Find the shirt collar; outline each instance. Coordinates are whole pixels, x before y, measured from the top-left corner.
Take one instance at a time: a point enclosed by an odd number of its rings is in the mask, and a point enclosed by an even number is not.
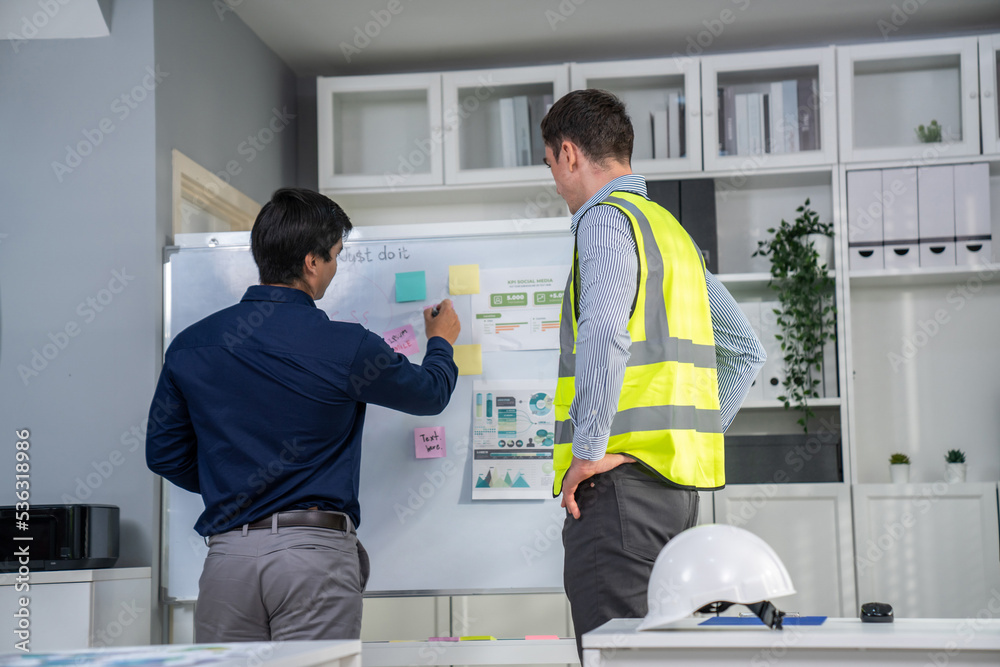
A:
[[[286,303],[295,303],[315,307],[315,302],[310,296],[301,290],[293,288],[268,285],[255,285],[248,288],[241,301],[266,301]]]
[[[595,194],[572,216],[571,231],[575,236],[580,221],[589,209],[605,200],[614,191],[624,191],[633,192],[647,198],[647,190],[645,178],[637,174],[628,174],[616,178],[611,181]]]

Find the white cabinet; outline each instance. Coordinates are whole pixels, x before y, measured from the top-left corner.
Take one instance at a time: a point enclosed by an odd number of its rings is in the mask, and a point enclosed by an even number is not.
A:
[[[614,93],[624,102],[633,124],[634,138],[632,170],[647,177],[682,172],[696,172],[702,170],[700,68],[697,58],[677,58],[571,64],[571,90],[598,88]]]
[[[364,188],[383,189],[443,184],[441,88],[441,74],[434,73],[353,77],[318,77],[317,84],[319,186],[325,190]]]
[[[797,594],[773,601],[780,610],[798,612],[804,615],[855,616],[858,609],[855,599],[850,489],[847,484],[769,484],[731,485],[715,493],[715,522],[743,527],[765,540],[776,552],[788,570]]]
[[[845,46],[837,49],[839,86],[841,160],[845,162],[902,159],[949,158],[979,154],[979,81],[977,73],[977,39],[969,37]],[[933,120],[941,128],[938,141],[922,142],[917,130],[922,125],[927,132]]]
[[[762,169],[834,164],[837,159],[836,134],[836,103],[833,47],[724,55],[704,57],[701,65],[703,110],[704,162],[706,170],[737,169],[751,173]]]
[[[979,83],[981,106],[982,146],[984,154],[1000,154],[1000,112],[998,112],[998,92],[1000,92],[1000,80],[998,76],[1000,72],[1000,35],[979,37]]]
[[[551,178],[543,161],[545,153],[541,139],[540,122],[550,105],[568,92],[568,67],[564,65],[450,72],[442,74],[445,126],[445,182],[449,184],[475,184],[526,181],[543,181]]]
[[[29,591],[15,591],[18,575],[14,573],[0,574],[0,615],[7,620],[15,618],[14,614],[20,607],[19,598],[27,597],[31,635],[29,647],[33,653],[99,647],[149,645],[152,615],[150,567],[88,570],[36,571],[30,574]]]
[[[896,617],[972,618],[990,609],[1000,589],[1000,539],[998,531],[997,485],[981,483],[946,484],[940,481],[932,484],[860,484],[854,486],[856,566],[860,602],[878,601],[892,604]]]

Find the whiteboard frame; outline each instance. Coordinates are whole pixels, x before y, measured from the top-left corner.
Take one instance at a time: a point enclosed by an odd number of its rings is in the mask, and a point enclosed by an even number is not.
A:
[[[419,239],[423,240],[471,238],[504,235],[544,236],[568,233],[571,221],[569,217],[535,219],[512,219],[476,222],[448,223],[426,223],[407,225],[358,226],[351,230],[346,242]],[[173,335],[171,317],[172,298],[170,257],[182,249],[197,248],[250,248],[250,231],[231,232],[187,233],[174,235],[174,244],[164,249],[163,283],[164,297],[163,327],[164,355]],[[363,593],[365,598],[411,597],[478,595],[504,595],[562,593],[562,587],[536,587],[532,588],[472,589],[436,589],[382,590]],[[161,599],[168,605],[196,603],[196,598],[170,596],[169,591],[169,563],[170,531],[169,516],[171,484],[164,484],[161,496],[161,564],[160,575]]]

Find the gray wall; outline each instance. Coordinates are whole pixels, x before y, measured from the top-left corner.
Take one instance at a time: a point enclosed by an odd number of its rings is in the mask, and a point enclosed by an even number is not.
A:
[[[171,148],[176,148],[212,171],[224,170],[231,159],[240,170],[231,183],[257,201],[266,201],[273,189],[296,182],[296,122],[274,121],[283,128],[251,158],[247,138],[268,127],[275,109],[295,115],[296,78],[232,11],[220,17],[206,0],[121,0],[112,4],[111,37],[94,39],[43,40],[20,45],[18,51],[0,41],[0,191],[4,204],[0,220],[0,458],[9,457],[0,469],[12,470],[16,429],[31,429],[31,503],[105,502],[121,506],[123,535],[120,566],[153,565],[160,519],[155,477],[146,469],[141,437],[162,357],[162,251],[170,231]],[[15,503],[13,478],[0,485],[0,504]],[[67,158],[67,146],[78,146],[84,156]]]
[[[221,177],[259,203],[265,203],[276,188],[296,185],[296,144],[299,121],[296,98],[296,78],[290,69],[231,11],[220,11],[226,4],[197,0],[157,0],[154,4],[155,57],[163,70],[170,72],[169,83],[159,90],[156,99],[157,215],[161,239],[171,231],[171,150],[175,148],[202,166]]]
[[[82,502],[117,504],[122,508],[122,566],[150,565],[157,517],[152,476],[146,469],[142,447],[129,440],[129,430],[143,426],[156,376],[160,266],[155,235],[155,92],[146,67],[154,68],[152,0],[114,2],[110,38],[30,41],[15,52],[9,42],[0,42],[0,183],[4,205],[0,224],[0,294],[0,468],[13,469],[14,429],[31,429],[31,503]],[[14,504],[14,481],[11,475],[0,486],[0,504]],[[89,154],[69,158],[70,171],[57,174],[52,163],[67,163],[67,145]],[[124,271],[128,282],[113,281],[115,271]],[[38,373],[22,379],[18,366]]]

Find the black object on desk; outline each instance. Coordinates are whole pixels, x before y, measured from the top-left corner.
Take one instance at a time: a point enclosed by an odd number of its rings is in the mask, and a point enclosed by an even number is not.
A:
[[[873,623],[892,623],[894,619],[892,606],[886,603],[874,602],[865,603],[861,606],[860,617],[862,622]]]

